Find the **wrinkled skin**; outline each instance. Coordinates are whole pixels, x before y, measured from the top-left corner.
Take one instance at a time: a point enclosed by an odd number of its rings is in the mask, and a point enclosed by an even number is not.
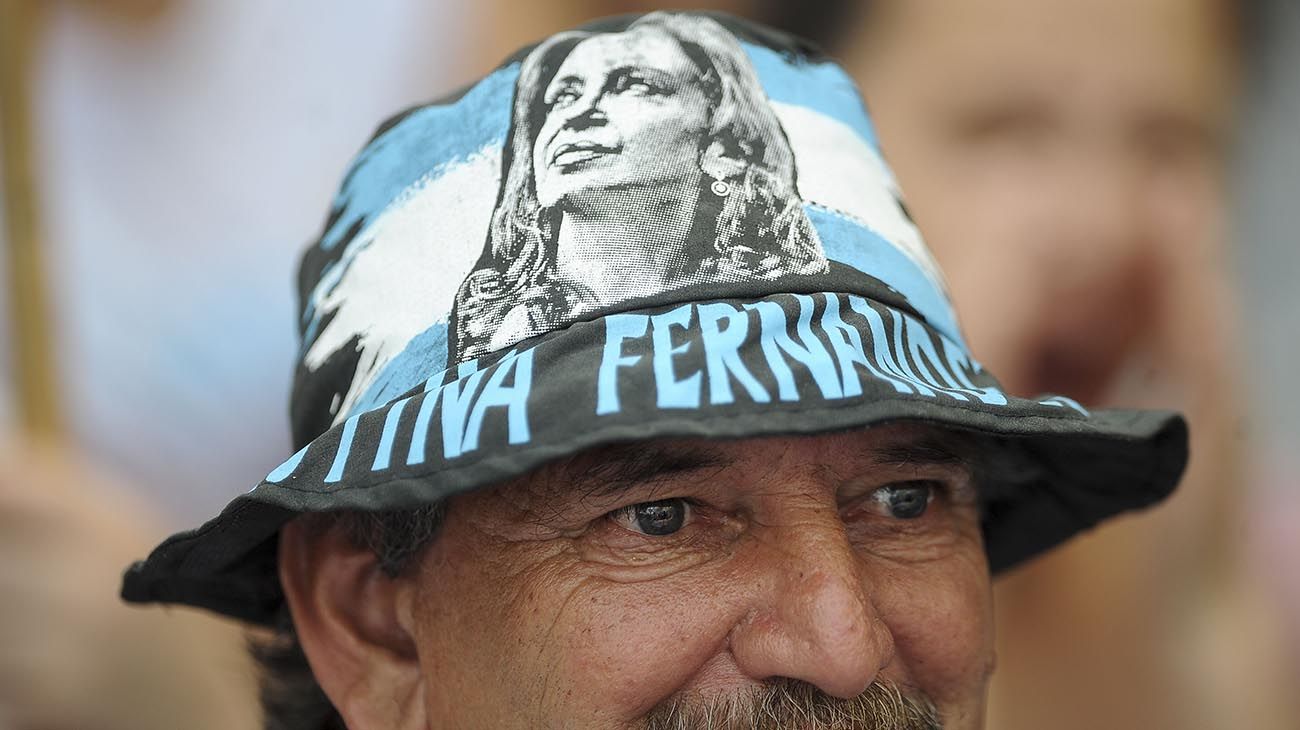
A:
[[[353,728],[637,728],[653,708],[672,701],[701,702],[751,691],[776,678],[799,680],[832,697],[854,697],[875,682],[890,683],[937,706],[946,728],[979,728],[993,659],[989,576],[980,535],[974,487],[967,466],[941,455],[953,441],[921,427],[893,426],[843,434],[733,441],[668,441],[597,453],[510,483],[453,499],[442,532],[410,572],[394,580],[377,575],[372,556],[334,535],[312,537],[295,523],[286,528],[281,549],[282,575],[299,632],[319,682]],[[681,517],[672,534],[648,535],[635,505],[663,500]],[[915,495],[931,495],[920,514],[900,512],[897,495]],[[670,467],[628,475],[638,458]]]

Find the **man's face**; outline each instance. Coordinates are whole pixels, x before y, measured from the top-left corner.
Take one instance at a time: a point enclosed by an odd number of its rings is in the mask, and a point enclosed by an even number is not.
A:
[[[534,145],[533,162],[537,194],[541,204],[548,207],[580,191],[593,192],[615,188],[698,183],[701,174],[698,159],[702,136],[708,125],[708,102],[698,82],[699,71],[674,39],[659,30],[644,28],[621,33],[595,36],[578,44],[566,57],[542,96],[546,116]]]
[[[650,716],[663,720],[675,704],[691,722],[683,727],[734,727],[700,721],[710,708],[730,705],[738,727],[753,727],[748,698],[777,682],[832,707],[836,698],[854,698],[876,683],[895,688],[917,704],[934,703],[947,729],[981,726],[986,683],[992,664],[990,581],[981,540],[974,484],[956,443],[930,428],[891,426],[844,434],[731,441],[697,440],[664,441],[600,450],[494,489],[453,499],[442,531],[405,580],[414,583],[413,633],[429,727],[560,728],[645,728]]]

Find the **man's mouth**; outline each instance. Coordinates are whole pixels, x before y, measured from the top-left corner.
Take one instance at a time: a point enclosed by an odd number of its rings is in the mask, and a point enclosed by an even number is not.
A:
[[[580,141],[562,144],[551,155],[549,162],[551,166],[567,167],[583,163],[605,155],[619,154],[620,148],[589,141]]]

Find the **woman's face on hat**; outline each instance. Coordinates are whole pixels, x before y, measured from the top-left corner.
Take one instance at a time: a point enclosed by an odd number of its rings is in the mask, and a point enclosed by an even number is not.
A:
[[[576,208],[600,203],[600,192],[616,188],[663,187],[668,195],[685,185],[698,185],[701,174],[698,161],[701,139],[709,124],[707,99],[699,82],[700,71],[674,38],[656,28],[639,28],[623,33],[598,35],[580,42],[567,56],[541,96],[546,115],[533,147],[533,167],[538,198],[543,207],[563,203]]]

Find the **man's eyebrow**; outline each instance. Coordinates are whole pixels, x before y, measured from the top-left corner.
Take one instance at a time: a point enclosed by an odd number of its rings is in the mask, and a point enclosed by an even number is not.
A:
[[[875,448],[870,451],[870,457],[874,463],[884,466],[914,466],[927,465],[972,467],[972,458],[964,444],[953,443],[952,440],[931,437],[913,441],[887,445]]]
[[[604,447],[577,456],[558,465],[554,476],[584,485],[583,493],[589,496],[606,496],[639,486],[652,485],[676,476],[711,469],[718,470],[730,465],[732,461],[717,450],[702,446],[642,444],[629,443]]]

